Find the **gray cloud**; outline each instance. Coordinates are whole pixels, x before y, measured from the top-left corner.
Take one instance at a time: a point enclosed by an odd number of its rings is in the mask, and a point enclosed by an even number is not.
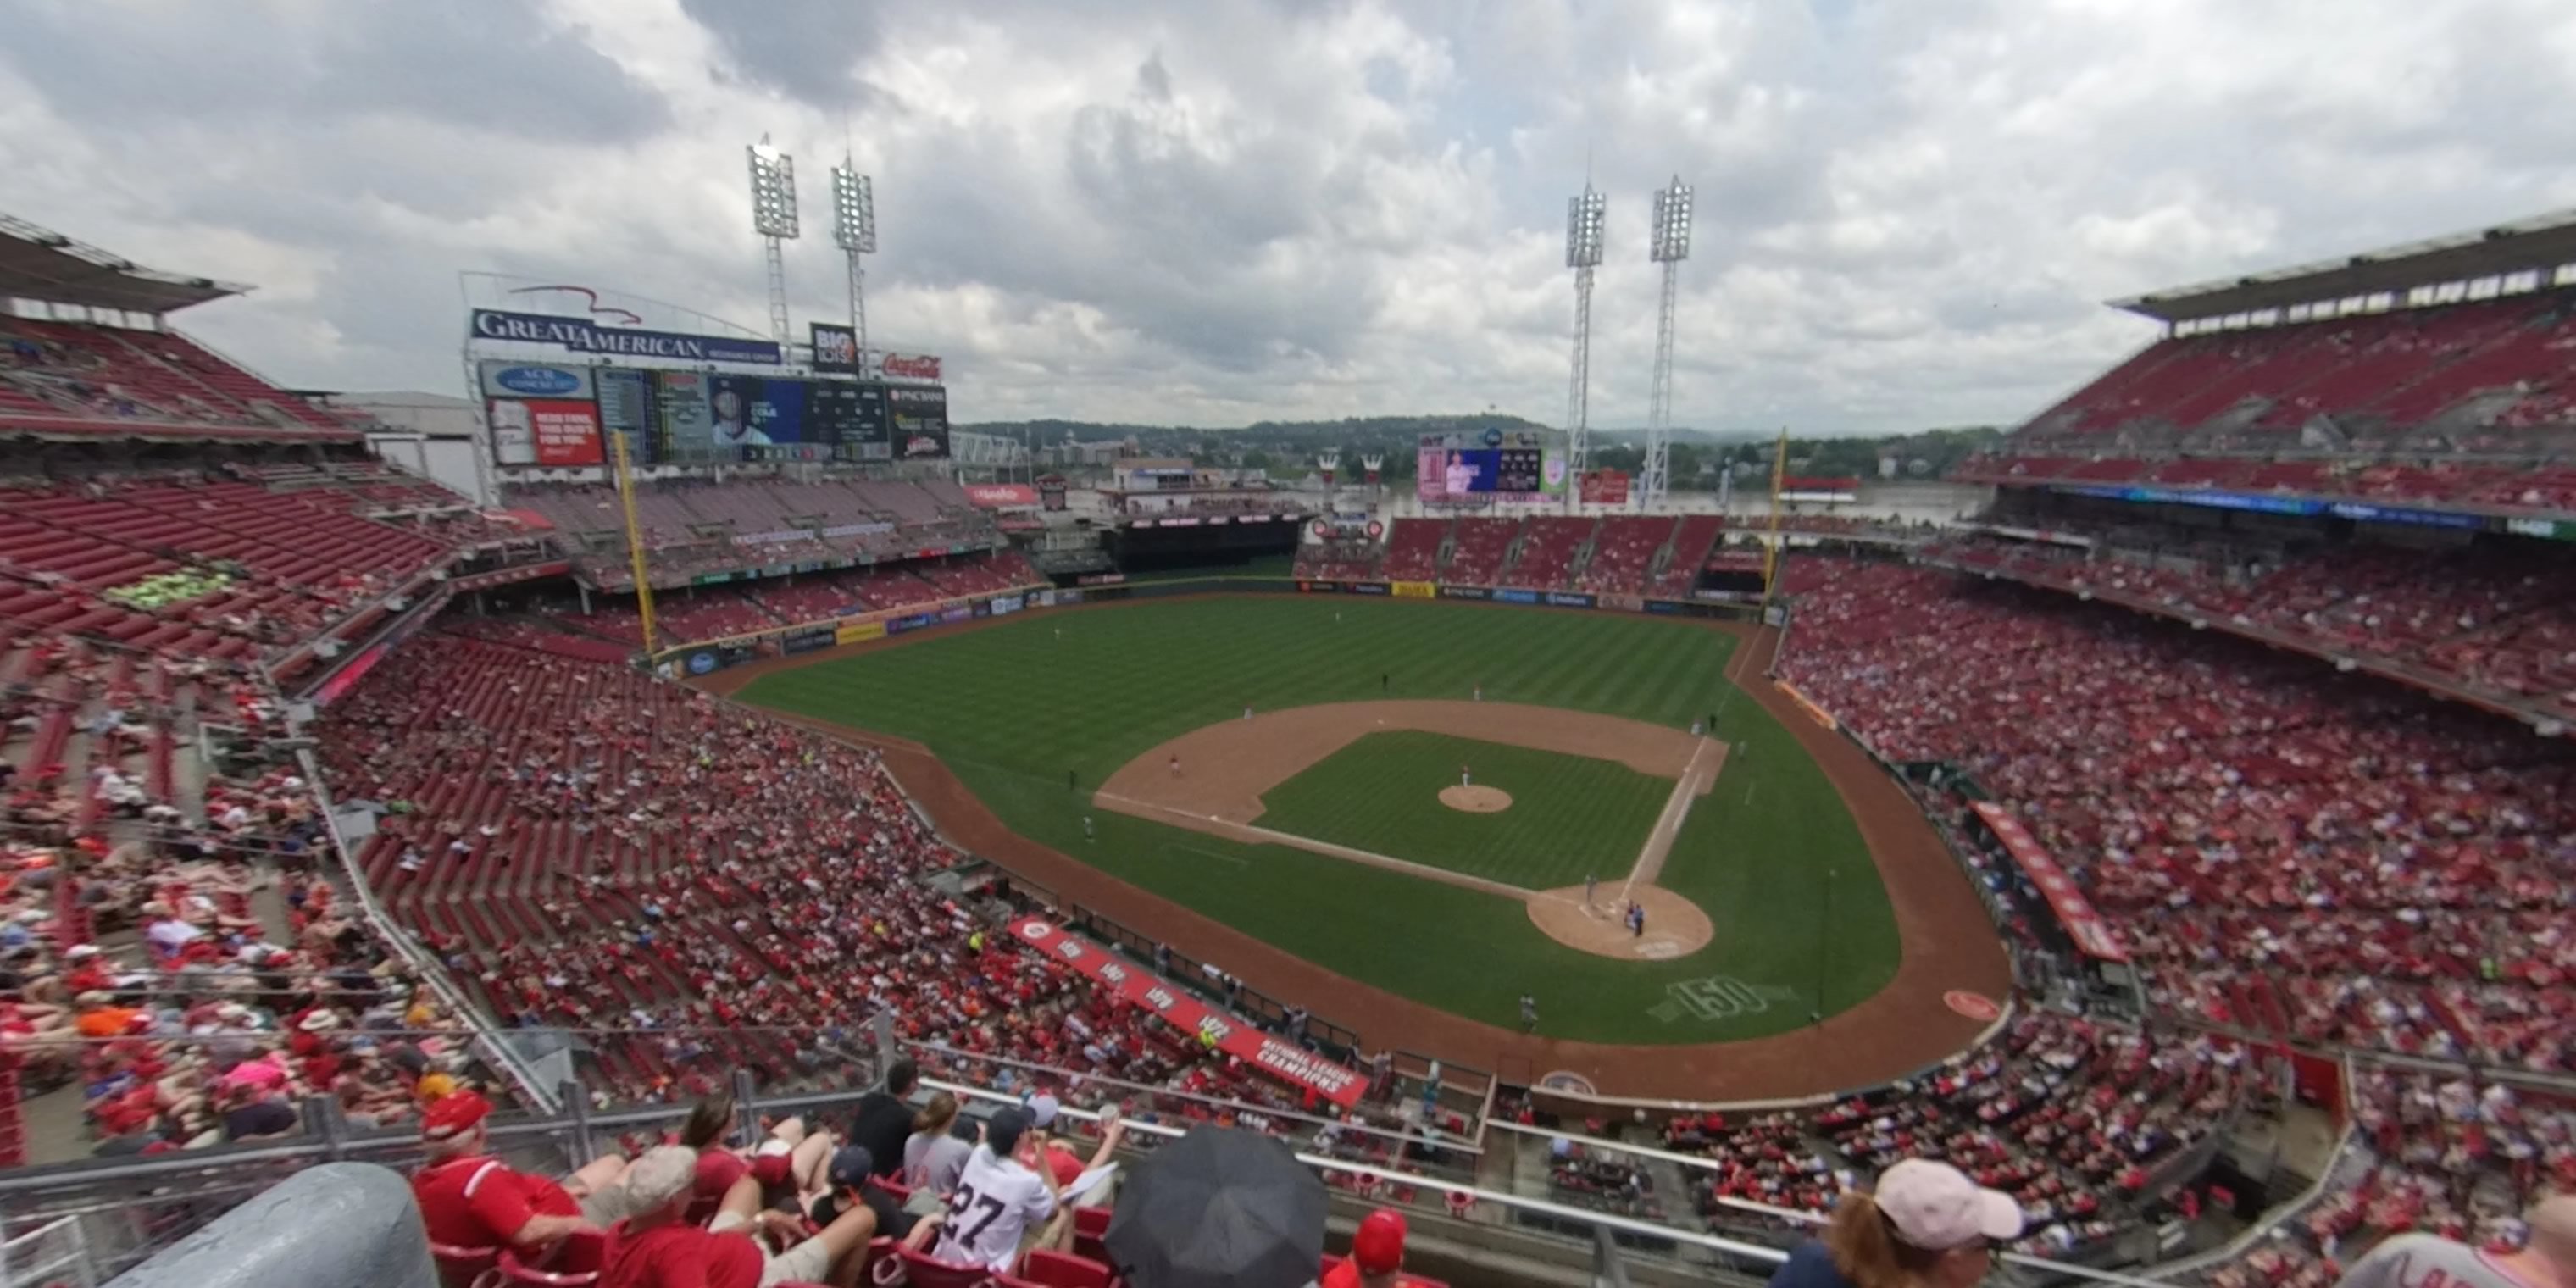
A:
[[[1496,406],[1547,421],[1561,415],[1570,300],[1560,220],[1587,162],[1611,201],[1610,254],[1596,297],[1595,418],[1616,426],[1642,418],[1656,281],[1643,252],[1649,192],[1677,171],[1699,188],[1694,257],[1682,269],[1675,411],[1686,423],[1853,431],[2021,417],[2151,336],[2099,299],[2489,223],[2575,202],[2576,96],[2556,70],[2576,56],[2576,13],[2552,1],[2156,0],[2077,6],[1883,0],[1529,0],[1500,22],[1486,0],[791,0],[561,0],[433,6],[254,0],[219,7],[25,0],[0,51],[0,163],[12,211],[157,265],[261,283],[254,297],[190,312],[181,324],[292,384],[452,389],[462,269],[590,281],[757,324],[763,283],[740,192],[740,146],[767,131],[800,156],[810,234],[788,253],[797,317],[840,315],[842,267],[822,228],[823,171],[846,137],[877,185],[882,251],[868,264],[874,336],[947,354],[961,415],[1232,420]]]

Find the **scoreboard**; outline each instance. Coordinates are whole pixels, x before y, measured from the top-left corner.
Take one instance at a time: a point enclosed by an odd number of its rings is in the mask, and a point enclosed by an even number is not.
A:
[[[1561,454],[1550,449],[1539,433],[1492,430],[1420,436],[1417,461],[1417,496],[1425,502],[1454,504],[1468,499],[1527,503],[1563,494],[1564,466]]]

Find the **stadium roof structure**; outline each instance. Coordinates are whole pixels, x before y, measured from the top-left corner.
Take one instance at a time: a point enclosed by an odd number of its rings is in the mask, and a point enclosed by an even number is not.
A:
[[[157,271],[13,216],[0,213],[0,298],[18,297],[91,308],[157,315],[249,291],[246,285]]]
[[[2576,208],[2464,233],[2246,276],[2200,283],[2109,302],[2112,306],[2171,324],[2389,293],[2404,293],[2415,288],[2537,271],[2548,286],[2550,271],[2576,263]]]

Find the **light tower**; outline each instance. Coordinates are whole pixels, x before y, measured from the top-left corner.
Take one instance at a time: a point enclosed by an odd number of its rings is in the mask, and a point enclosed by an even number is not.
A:
[[[1651,381],[1644,472],[1639,493],[1639,511],[1648,512],[1665,499],[1669,484],[1672,354],[1678,271],[1690,248],[1692,189],[1675,176],[1670,185],[1654,195],[1649,260],[1662,266],[1657,336]]]
[[[1567,428],[1569,467],[1575,475],[1575,485],[1565,491],[1569,513],[1579,508],[1582,476],[1589,467],[1588,372],[1591,323],[1591,299],[1596,269],[1603,259],[1605,198],[1587,182],[1583,192],[1569,200],[1566,265],[1575,271],[1575,315]]]
[[[869,374],[870,354],[863,294],[863,256],[877,250],[871,179],[857,172],[846,152],[843,163],[830,169],[834,214],[833,241],[846,253],[851,327],[855,334],[859,372],[863,379]]]
[[[764,240],[772,331],[782,348],[790,343],[783,265],[783,242],[800,236],[792,157],[773,146],[765,133],[759,143],[747,146],[754,230]]]

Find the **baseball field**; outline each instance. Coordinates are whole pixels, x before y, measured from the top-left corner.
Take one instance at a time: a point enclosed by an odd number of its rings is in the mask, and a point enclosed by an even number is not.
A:
[[[1682,620],[1362,598],[1217,596],[1037,613],[764,665],[735,696],[785,714],[923,744],[1011,832],[1351,981],[1482,1024],[1517,1030],[1521,995],[1536,996],[1542,1038],[1638,1046],[1704,1045],[1790,1033],[1861,1004],[1891,983],[1902,957],[1898,918],[1861,828],[1807,741],[1728,677],[1741,635]],[[1332,996],[1305,998],[1319,1019],[1338,1020]],[[1647,908],[1643,927],[1624,920],[1631,899]]]

